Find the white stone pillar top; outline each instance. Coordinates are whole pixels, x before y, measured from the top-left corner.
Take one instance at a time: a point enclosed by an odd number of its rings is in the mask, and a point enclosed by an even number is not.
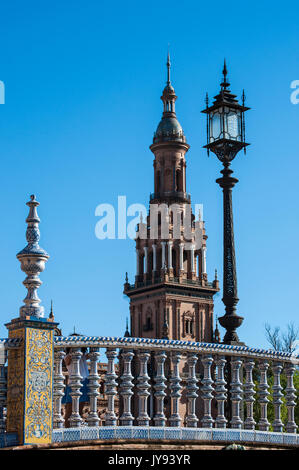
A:
[[[202,273],[205,274],[206,274],[207,269],[206,268],[206,247],[202,247]]]
[[[165,252],[165,247],[166,243],[165,241],[161,241],[162,249],[162,269],[164,269],[166,261]]]
[[[169,241],[168,244],[168,268],[171,269],[173,268],[172,263],[172,251],[173,241]]]
[[[146,274],[148,271],[148,247],[145,246],[144,249],[144,273]]]
[[[179,245],[180,249],[180,270],[183,271],[184,269],[183,259],[184,247],[185,244],[182,241]]]
[[[153,255],[153,271],[156,271],[157,265],[156,249],[157,248],[156,244],[154,244],[152,245]]]
[[[139,258],[139,251],[140,250],[136,249],[136,275],[138,276],[140,273]]]
[[[195,264],[194,255],[195,245],[192,244],[190,249],[191,253],[191,271],[194,272],[195,272]]]

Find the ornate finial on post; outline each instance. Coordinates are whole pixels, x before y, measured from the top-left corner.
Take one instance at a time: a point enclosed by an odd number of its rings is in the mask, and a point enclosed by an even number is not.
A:
[[[35,195],[30,195],[30,201],[26,203],[29,207],[29,214],[26,220],[28,226],[26,232],[26,239],[28,243],[26,247],[16,255],[21,264],[21,268],[27,275],[27,276],[23,283],[28,291],[26,298],[24,300],[25,305],[20,308],[20,317],[24,318],[28,316],[38,319],[44,317],[44,307],[40,306],[40,300],[37,294],[37,290],[42,283],[38,276],[45,268],[45,262],[50,258],[46,251],[41,248],[38,243],[40,238],[39,224],[40,220],[37,213],[37,207],[39,204],[36,200]]]
[[[125,337],[130,337],[130,334],[128,326],[128,317],[126,317],[126,330],[124,336]]]
[[[128,281],[128,274],[126,271],[125,278],[125,282],[127,285]]]
[[[214,340],[216,343],[220,343],[221,341],[220,332],[218,326],[218,316],[216,316],[216,325],[214,333]]]
[[[51,305],[49,317],[50,319],[54,319],[53,308],[53,302],[51,299]]]
[[[219,285],[218,274],[217,269],[215,269],[215,277],[213,283],[213,285],[214,287],[219,289]]]

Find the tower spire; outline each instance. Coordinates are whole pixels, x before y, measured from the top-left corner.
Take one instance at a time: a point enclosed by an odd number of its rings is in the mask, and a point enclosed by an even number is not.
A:
[[[186,144],[186,139],[184,135],[183,130],[180,124],[177,119],[175,108],[175,104],[177,97],[174,88],[171,83],[170,76],[170,71],[171,67],[170,56],[169,50],[168,49],[166,67],[167,65],[167,81],[162,94],[161,99],[163,103],[163,113],[162,118],[160,122],[154,135],[153,144],[170,141],[173,142],[178,142]]]
[[[27,289],[27,295],[24,301],[25,305],[20,308],[20,317],[24,318],[27,316],[35,318],[40,318],[44,316],[44,307],[40,306],[40,300],[37,294],[37,290],[42,283],[38,276],[45,268],[45,262],[50,258],[46,251],[41,248],[38,243],[40,238],[39,224],[40,220],[37,213],[37,208],[39,205],[34,194],[30,196],[30,201],[26,203],[29,207],[29,214],[26,220],[27,226],[26,234],[27,246],[16,255],[21,264],[21,268],[27,275],[27,276],[23,283]]]
[[[167,64],[167,85],[169,86],[171,82],[170,81],[170,67],[171,69],[170,54],[169,49],[168,47],[167,61],[166,66]]]

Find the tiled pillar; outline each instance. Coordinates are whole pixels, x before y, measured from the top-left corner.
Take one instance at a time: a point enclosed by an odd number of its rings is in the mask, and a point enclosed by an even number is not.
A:
[[[53,330],[57,324],[45,319],[23,319],[17,318],[6,325],[9,331],[9,338],[20,338],[22,342],[19,347],[8,351],[7,405],[7,432],[18,432],[19,445],[26,444],[44,444],[52,442],[53,417],[53,357],[54,353]]]

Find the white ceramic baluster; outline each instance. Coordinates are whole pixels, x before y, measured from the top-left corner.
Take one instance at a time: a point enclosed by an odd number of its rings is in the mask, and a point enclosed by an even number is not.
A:
[[[90,348],[89,356],[90,362],[90,371],[88,379],[88,383],[89,393],[88,393],[90,400],[90,409],[86,420],[89,427],[90,426],[98,426],[100,420],[98,415],[97,406],[97,398],[99,395],[99,379],[98,370],[97,366],[100,355],[99,348]]]
[[[197,361],[197,355],[191,352],[187,354],[188,374],[186,392],[186,396],[188,401],[187,404],[187,408],[186,425],[189,427],[197,427],[198,419],[196,415],[196,398],[198,397],[197,390],[198,390],[197,383],[195,368]]]
[[[165,391],[166,387],[165,383],[166,379],[164,372],[164,363],[166,359],[167,355],[164,351],[159,351],[155,353],[155,359],[157,367],[157,373],[155,379],[155,386],[154,384],[155,393],[154,395],[156,399],[156,413],[154,419],[155,426],[165,426],[166,418],[164,412],[164,398],[166,395]]]
[[[273,393],[274,416],[273,427],[274,432],[283,432],[283,424],[281,418],[281,406],[284,402],[280,399],[283,397],[282,388],[280,381],[280,376],[283,368],[282,364],[278,362],[274,362],[272,368],[274,376]]]
[[[171,415],[169,420],[170,426],[176,427],[180,426],[181,418],[179,412],[179,400],[181,396],[181,392],[182,388],[180,384],[181,382],[179,371],[179,365],[181,358],[181,354],[178,352],[171,352],[171,358],[173,366],[172,374],[170,380],[170,386],[171,408]]]
[[[244,361],[244,365],[246,373],[246,377],[244,387],[244,394],[245,396],[244,401],[246,405],[246,418],[244,424],[244,428],[248,430],[254,430],[256,423],[253,417],[253,407],[255,400],[254,396],[256,392],[255,393],[254,386],[253,377],[252,375],[255,364],[254,360],[250,359]]]
[[[211,402],[213,398],[213,386],[212,388],[213,381],[211,375],[211,368],[213,361],[213,357],[210,355],[204,355],[201,361],[203,365],[204,369],[204,375],[202,381],[201,391],[204,404],[204,412],[203,417],[201,423],[202,423],[202,427],[207,428],[211,428],[214,422],[211,413]]]
[[[265,359],[259,363],[260,376],[259,391],[259,400],[261,412],[261,417],[259,421],[259,430],[264,431],[268,431],[270,424],[267,418],[267,407],[269,400],[268,398],[269,394],[268,390],[269,386],[267,380],[267,372],[269,364]]]
[[[120,418],[120,422],[122,426],[133,426],[133,416],[131,412],[131,398],[133,395],[133,384],[132,379],[133,381],[133,376],[131,372],[131,365],[134,354],[132,350],[124,350],[121,354],[123,362],[123,373],[121,379],[120,394],[123,400],[123,410],[122,415]]]
[[[149,390],[150,386],[148,381],[150,377],[148,376],[147,369],[147,365],[150,355],[151,354],[147,351],[140,350],[138,353],[140,368],[139,375],[137,379],[138,413],[137,422],[139,426],[148,426],[150,419],[147,410],[147,404],[148,398],[150,394],[148,390]]]
[[[117,394],[117,384],[116,380],[117,376],[115,372],[115,366],[114,361],[117,356],[117,350],[108,348],[107,347],[106,354],[108,361],[105,385],[105,392],[108,397],[107,410],[105,417],[105,426],[116,426],[117,418],[115,412],[115,398]]]
[[[242,360],[238,357],[231,357],[231,365],[232,377],[230,394],[231,398],[232,415],[231,422],[231,428],[236,429],[241,429],[243,423],[240,415],[242,399],[242,384],[240,380],[240,371],[242,364]]]
[[[296,404],[296,390],[293,383],[293,376],[296,369],[295,365],[290,363],[285,368],[285,372],[287,379],[287,386],[285,390],[286,394],[286,404],[288,412],[288,419],[286,427],[286,431],[289,433],[295,433],[297,428],[295,421],[294,413]]]
[[[65,384],[64,383],[64,376],[62,370],[62,366],[63,360],[65,356],[65,351],[62,349],[55,349],[54,356],[54,379],[53,396],[54,400],[53,413],[53,428],[60,428],[64,427],[64,420],[61,413],[61,404],[64,393]]]
[[[227,394],[226,383],[224,376],[224,369],[226,362],[225,356],[219,356],[217,355],[215,359],[215,364],[217,368],[217,374],[215,382],[215,395],[217,403],[217,416],[215,422],[215,428],[226,428],[227,420],[225,417],[225,402],[227,398]]]
[[[82,356],[81,348],[72,348],[70,355],[72,360],[71,366],[70,385],[71,390],[70,395],[72,398],[72,412],[69,421],[71,427],[80,427],[83,421],[80,415],[79,410],[79,401],[82,394],[80,390],[82,386],[81,382],[82,378],[80,374],[80,360]]]

